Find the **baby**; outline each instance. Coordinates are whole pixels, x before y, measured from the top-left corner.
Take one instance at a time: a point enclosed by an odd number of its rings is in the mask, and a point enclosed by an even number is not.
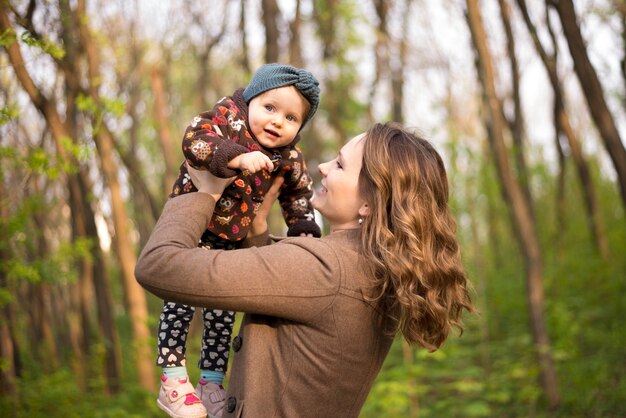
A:
[[[185,158],[170,197],[197,191],[188,174],[186,164],[198,169],[208,170],[218,177],[236,177],[217,202],[212,219],[201,239],[200,246],[227,250],[238,249],[247,234],[266,193],[276,176],[284,176],[285,180],[278,199],[287,225],[289,236],[310,235],[318,237],[322,234],[319,227],[314,221],[314,213],[309,201],[312,195],[311,181],[302,153],[296,145],[300,138],[299,132],[315,113],[319,103],[319,83],[309,71],[282,64],[266,64],[259,68],[245,89],[237,89],[233,95],[222,98],[213,108],[195,117],[185,131],[182,147]],[[165,301],[159,324],[157,365],[163,367],[161,388],[157,402],[160,408],[172,416],[196,417],[221,416],[225,395],[222,384],[227,365],[235,312],[203,309],[204,329],[201,356],[199,362],[201,373],[199,382],[195,389],[189,382],[186,366],[186,339],[195,308],[191,306]]]

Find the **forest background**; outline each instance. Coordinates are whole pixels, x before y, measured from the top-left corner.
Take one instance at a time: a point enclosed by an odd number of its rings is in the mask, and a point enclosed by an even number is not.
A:
[[[466,332],[433,354],[396,341],[362,412],[362,417],[626,417],[626,221],[626,152],[623,141],[626,123],[626,3],[622,0],[452,0],[434,3],[423,0],[210,0],[200,1],[94,0],[0,1],[0,415],[8,417],[162,417],[155,403],[159,371],[154,365],[156,325],[162,302],[140,289],[132,275],[136,259],[159,214],[181,162],[180,137],[192,117],[246,82],[258,65],[281,61],[311,70],[322,82],[322,107],[304,132],[301,144],[315,181],[317,163],[332,158],[342,144],[375,121],[394,120],[419,129],[445,156],[463,255],[481,315],[466,318]],[[201,325],[194,321],[188,352],[190,366],[197,362]],[[284,230],[277,210],[270,223],[274,233]]]

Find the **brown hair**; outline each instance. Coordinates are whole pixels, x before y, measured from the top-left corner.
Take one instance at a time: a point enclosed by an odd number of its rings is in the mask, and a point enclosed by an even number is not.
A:
[[[416,343],[432,351],[438,349],[446,340],[453,326],[463,331],[461,316],[463,309],[474,312],[469,293],[469,284],[460,260],[460,250],[455,236],[456,224],[448,208],[448,185],[446,171],[441,157],[429,142],[395,124],[376,124],[365,133],[363,163],[359,178],[360,191],[370,210],[363,223],[362,244],[363,251],[375,278],[376,300],[395,321],[394,333],[398,328],[409,343]]]

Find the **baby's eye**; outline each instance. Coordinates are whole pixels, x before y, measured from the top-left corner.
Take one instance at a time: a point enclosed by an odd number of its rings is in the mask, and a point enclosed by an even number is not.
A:
[[[342,168],[342,166],[339,160],[336,160],[336,164],[338,168]]]
[[[287,120],[294,122],[298,120],[297,119],[296,116],[290,115],[288,115],[287,118]]]
[[[275,108],[271,105],[265,105],[266,110],[271,111]]]

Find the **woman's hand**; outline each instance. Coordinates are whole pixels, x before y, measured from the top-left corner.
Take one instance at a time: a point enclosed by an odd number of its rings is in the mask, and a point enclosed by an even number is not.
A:
[[[267,192],[261,205],[258,210],[247,237],[252,237],[264,234],[267,232],[268,228],[267,219],[272,207],[278,196],[280,188],[284,182],[284,177],[279,175],[273,181],[271,186]]]
[[[198,190],[199,192],[208,193],[213,197],[215,201],[219,200],[225,188],[233,181],[234,177],[228,178],[220,178],[215,176],[208,171],[195,169],[186,163],[189,175],[194,185]]]

